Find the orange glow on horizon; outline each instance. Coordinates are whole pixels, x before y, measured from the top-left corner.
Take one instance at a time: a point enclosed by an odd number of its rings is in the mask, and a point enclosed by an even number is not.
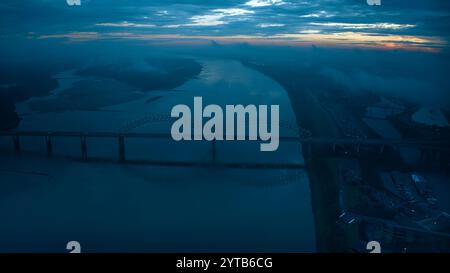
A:
[[[70,33],[50,35],[34,36],[38,39],[67,39],[73,42],[80,42],[96,40],[129,40],[148,41],[160,44],[174,45],[199,44],[207,44],[213,41],[222,43],[223,44],[246,43],[258,45],[277,45],[300,46],[308,46],[317,45],[329,47],[342,47],[347,48],[351,47],[380,49],[389,50],[405,50],[435,52],[448,45],[448,42],[438,37],[431,37],[404,35],[382,34],[358,32],[320,33],[301,33],[277,34],[269,36],[247,35],[214,36],[206,35],[191,35],[169,34],[142,34],[126,32],[110,32],[106,33],[90,32],[74,32]]]

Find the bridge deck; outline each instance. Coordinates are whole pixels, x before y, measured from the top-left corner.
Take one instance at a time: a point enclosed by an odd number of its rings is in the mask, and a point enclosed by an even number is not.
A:
[[[298,137],[282,136],[278,139],[281,141],[294,142],[299,142],[302,144],[327,144],[331,145],[335,144],[350,145],[354,144],[369,145],[382,145],[405,146],[431,146],[443,148],[450,148],[450,140],[411,139],[388,139],[366,138],[338,138],[316,137],[310,137],[304,138]],[[48,137],[78,137],[101,138],[117,138],[121,137],[130,138],[169,139],[172,139],[171,134],[163,133],[133,133],[99,132],[71,132],[61,131],[57,132],[29,131],[8,131],[4,132],[0,132],[0,136],[25,136]]]
[[[118,151],[119,161],[123,163],[132,163],[169,166],[190,167],[209,167],[213,166],[229,168],[260,169],[258,168],[273,169],[295,169],[304,168],[304,164],[292,163],[230,163],[218,161],[216,157],[216,145],[215,141],[211,141],[212,149],[210,162],[197,162],[175,161],[153,160],[131,160],[126,158],[126,138],[133,138],[160,139],[172,139],[171,134],[155,133],[126,133],[104,132],[53,132],[31,131],[24,132],[20,131],[1,131],[0,136],[12,137],[15,152],[21,152],[20,137],[40,137],[45,138],[47,153],[50,157],[53,153],[53,144],[52,139],[62,137],[71,137],[80,138],[81,159],[86,160],[91,160],[94,158],[88,156],[88,148],[86,142],[86,138],[112,138],[118,140]],[[356,146],[358,151],[360,146],[371,146],[382,147],[381,151],[386,146],[411,146],[416,147],[450,151],[450,141],[435,141],[427,139],[363,139],[341,138],[319,138],[309,137],[307,138],[283,136],[279,138],[280,142],[296,142],[307,146],[309,151],[312,145],[326,145],[330,146],[341,145],[345,145]]]

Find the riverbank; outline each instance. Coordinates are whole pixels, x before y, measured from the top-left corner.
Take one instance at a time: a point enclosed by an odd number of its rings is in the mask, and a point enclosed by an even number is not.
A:
[[[18,115],[15,110],[15,106],[13,100],[6,96],[0,94],[0,130],[7,130],[12,129],[18,126],[20,121],[20,119]]]
[[[315,156],[314,152],[308,157],[304,151],[304,156],[310,183],[312,205],[315,223],[316,241],[317,250],[320,252],[345,252],[345,235],[340,233],[336,222],[340,214],[339,199],[339,176],[337,171],[338,163],[332,159]],[[262,65],[258,65],[251,63],[244,63],[248,66],[263,73],[277,81],[288,93],[296,118],[299,128],[303,128],[311,132],[314,137],[338,137],[339,133],[337,128],[327,113],[321,106],[313,92],[314,92],[313,86],[323,86],[327,84],[327,81],[316,74],[310,73],[305,70],[297,70],[291,67],[266,64]]]
[[[0,251],[33,250],[60,252],[60,246],[75,238],[87,246],[85,251],[102,252],[118,249],[122,251],[147,251],[168,252],[172,251],[255,252],[315,252],[314,220],[311,206],[309,182],[303,169],[299,170],[203,168],[185,168],[124,164],[112,162],[81,162],[61,157],[73,155],[80,159],[79,139],[60,139],[53,137],[53,157],[41,157],[46,145],[41,139],[21,139],[21,155],[5,154],[0,157],[0,165],[9,172],[0,172],[0,180],[5,181],[1,192],[8,193],[1,200],[0,211],[6,223],[0,229]],[[175,104],[191,104],[194,96],[201,96],[205,103],[223,106],[227,104],[240,104],[280,105],[280,119],[284,125],[295,124],[295,115],[290,106],[286,91],[274,80],[235,61],[207,59],[199,60],[203,68],[201,74],[173,90],[159,90],[144,93],[140,100],[104,107],[99,111],[78,110],[46,113],[34,112],[24,116],[19,129],[25,131],[55,131],[165,133],[169,132],[173,122],[150,117],[166,117]],[[205,142],[189,143],[160,140],[126,139],[127,160],[155,160],[211,162],[211,146]],[[258,142],[221,142],[217,144],[216,159],[221,162],[246,163],[303,163],[300,143],[283,143],[276,152],[261,154]],[[87,138],[88,157],[117,159],[117,141]],[[290,126],[280,126],[280,135],[293,136],[297,134]],[[64,97],[70,89],[56,91],[56,99]],[[85,104],[93,95],[84,97]],[[28,240],[32,237],[43,241]],[[158,100],[151,100],[156,96],[161,96]],[[102,230],[102,236],[98,236],[98,230]],[[32,211],[28,200],[32,200]],[[76,223],[84,223],[82,228]],[[36,154],[25,154],[29,151]]]
[[[16,128],[20,122],[19,114],[16,108],[16,104],[26,101],[30,98],[35,97],[43,97],[48,95],[54,89],[58,86],[58,82],[52,78],[51,74],[54,68],[43,66],[34,67],[33,65],[22,65],[2,64],[0,67],[0,130],[7,130]]]

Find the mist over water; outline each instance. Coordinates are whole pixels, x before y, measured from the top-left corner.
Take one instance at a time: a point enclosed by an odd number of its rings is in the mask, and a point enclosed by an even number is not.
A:
[[[196,0],[80,0],[76,6],[65,0],[0,0],[0,252],[68,252],[67,241],[79,241],[84,252],[367,252],[366,242],[380,243],[383,252],[449,251],[449,189],[450,51],[450,0],[381,0],[377,6],[365,0]],[[279,109],[279,148],[272,152],[261,152],[261,140],[209,141],[176,141],[170,133],[176,118],[170,115],[176,105],[193,114],[194,100],[200,97],[204,107],[214,104],[214,117],[229,105],[255,106],[259,117],[262,107]],[[203,126],[211,119],[200,117]],[[249,118],[243,122],[250,132]]]
[[[2,156],[0,175],[6,180],[8,189],[1,198],[0,209],[5,224],[0,228],[0,239],[4,250],[59,251],[69,237],[84,242],[86,251],[197,251],[268,251],[311,252],[315,250],[315,235],[308,178],[304,170],[247,170],[170,168],[146,166],[120,165],[116,163],[83,163],[66,157],[79,157],[79,142],[75,139],[54,139],[55,159],[42,160],[44,146],[42,140],[22,138],[22,150],[37,153],[22,157]],[[140,132],[169,133],[172,121],[169,117],[172,106],[182,103],[191,105],[195,96],[202,96],[206,104],[280,104],[280,119],[291,126],[280,127],[280,136],[297,136],[296,119],[285,90],[276,82],[261,73],[246,67],[238,60],[204,57],[189,58],[201,66],[201,72],[174,88],[149,90],[128,84],[114,73],[105,76],[100,67],[91,75],[80,75],[75,68],[52,75],[59,82],[59,87],[46,95],[19,103],[17,109],[22,118],[18,131]],[[127,159],[140,161],[144,159],[209,162],[211,158],[211,145],[207,143],[176,143],[169,139],[152,141],[129,139],[127,143]],[[303,163],[301,145],[297,143],[280,143],[279,151],[261,156],[258,143],[224,143],[217,143],[217,160],[225,162]],[[89,156],[113,160],[118,157],[116,141],[92,139],[87,142]],[[129,66],[145,81],[141,73],[169,73],[156,63],[157,70],[141,64]],[[8,149],[9,141],[3,138],[1,148]],[[96,66],[91,61],[81,68]],[[183,66],[184,59],[180,59],[178,66]],[[17,169],[18,160],[21,167]]]
[[[449,68],[450,53],[445,49],[438,53],[428,52],[371,50],[365,49],[337,49],[322,47],[277,47],[249,45],[244,43],[235,45],[211,45],[165,46],[147,45],[137,42],[118,42],[98,41],[74,45],[70,44],[58,45],[51,41],[31,41],[25,46],[20,43],[14,49],[14,41],[8,41],[12,49],[1,52],[3,61],[2,69],[10,73],[4,75],[4,79],[10,79],[11,72],[20,77],[22,73],[24,77],[32,79],[34,75],[30,72],[24,73],[23,68],[39,64],[42,71],[54,72],[66,68],[74,67],[85,70],[95,64],[123,64],[132,63],[134,67],[129,68],[149,72],[145,60],[149,59],[166,58],[172,56],[194,56],[256,61],[265,61],[285,64],[298,73],[299,78],[294,80],[302,82],[304,87],[313,90],[330,88],[330,92],[343,91],[364,96],[371,93],[384,95],[400,99],[410,103],[435,107],[449,107],[450,97],[449,93],[450,81],[445,75]],[[11,71],[13,67],[18,67],[17,72]]]

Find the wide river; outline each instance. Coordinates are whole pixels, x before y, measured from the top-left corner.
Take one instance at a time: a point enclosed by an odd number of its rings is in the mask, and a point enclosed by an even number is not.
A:
[[[315,233],[308,177],[303,169],[293,170],[250,170],[219,168],[190,168],[121,164],[111,161],[86,163],[79,160],[79,139],[54,139],[55,158],[47,158],[42,153],[45,149],[43,139],[25,139],[21,140],[23,150],[34,152],[17,155],[7,152],[0,152],[0,251],[48,251],[65,252],[66,243],[73,240],[81,242],[83,251],[129,251],[195,251],[236,251],[315,252]],[[280,104],[280,136],[293,136],[297,134],[295,116],[286,92],[277,82],[256,71],[246,67],[237,61],[200,59],[203,69],[200,75],[175,89],[141,93],[138,99],[92,111],[78,110],[53,112],[29,110],[30,101],[17,106],[23,119],[18,130],[105,132],[170,132],[171,121],[167,118],[173,105],[182,103],[192,105],[194,96],[202,96],[204,104]],[[194,160],[207,161],[211,159],[211,144],[204,142],[175,142],[169,139],[156,141],[148,140],[127,140],[127,158],[136,159]],[[237,142],[217,143],[217,161],[233,162],[302,163],[301,144],[281,142],[278,151],[270,153],[259,152],[259,143]],[[112,87],[105,79],[79,78],[69,71],[56,75],[61,86],[49,96],[40,100],[63,98],[65,92],[73,92],[73,85],[78,81],[95,81],[98,86]],[[117,157],[117,140],[98,139],[88,141],[89,156],[109,158]],[[0,145],[5,149],[10,149],[10,139],[3,138]],[[115,90],[111,90],[109,95],[116,96]],[[85,101],[97,96],[92,93]]]

